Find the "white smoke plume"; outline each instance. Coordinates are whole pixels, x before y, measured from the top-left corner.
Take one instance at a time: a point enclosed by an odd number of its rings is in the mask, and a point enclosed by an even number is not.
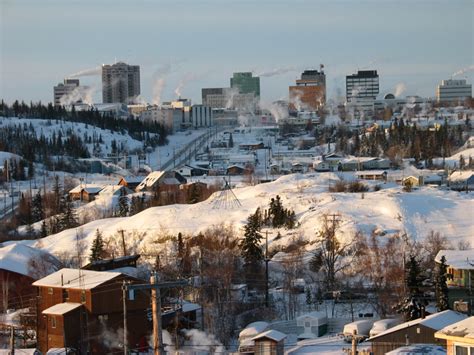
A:
[[[206,333],[197,329],[192,329],[188,330],[183,330],[183,332],[188,339],[185,343],[186,345],[186,350],[191,351],[192,347],[197,352],[207,352],[211,353],[221,354],[225,353],[225,349],[223,345],[218,341],[214,335]]]
[[[301,97],[303,94],[303,92],[299,90],[295,90],[297,91],[294,91],[294,95],[291,95],[290,98],[290,104],[292,104],[295,108],[297,111],[301,111],[305,109],[303,102],[301,101]]]
[[[164,89],[166,85],[166,78],[171,71],[172,65],[169,63],[160,67],[153,73],[152,78],[152,104],[157,105],[161,104],[161,97]]]
[[[406,90],[406,85],[403,83],[399,83],[395,86],[395,90],[394,95],[396,97],[400,97]]]
[[[275,119],[277,123],[278,122],[288,117],[289,113],[288,112],[288,108],[287,104],[286,106],[276,103],[272,103],[268,102],[261,100],[260,99],[259,106],[262,110],[268,110],[272,115]]]
[[[234,108],[236,106],[234,103],[234,97],[239,94],[239,93],[238,89],[234,88],[230,88],[230,89],[225,90],[225,94],[226,100],[225,108],[228,109]]]
[[[193,73],[188,73],[179,81],[178,85],[174,91],[174,92],[178,98],[180,98],[182,94],[182,91],[188,82],[195,80],[199,77]]]
[[[102,75],[102,67],[100,66],[96,67],[83,70],[80,71],[69,75],[68,77],[70,78],[74,78],[86,76],[95,76]]]
[[[271,77],[281,75],[290,72],[298,71],[298,68],[292,66],[290,67],[286,67],[276,68],[271,70],[259,72],[258,72],[254,75],[261,77]]]
[[[93,104],[93,96],[96,90],[95,86],[90,87],[88,86],[79,86],[73,90],[70,94],[63,95],[60,99],[60,103],[62,106],[66,106],[80,102],[91,105]]]
[[[471,71],[474,71],[474,64],[473,64],[469,66],[460,70],[459,70],[452,74],[453,77],[459,76]]]

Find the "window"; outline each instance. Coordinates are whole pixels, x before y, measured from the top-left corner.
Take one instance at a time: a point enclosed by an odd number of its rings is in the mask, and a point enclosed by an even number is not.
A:
[[[63,289],[63,301],[65,301],[69,300],[69,294],[68,289]]]
[[[48,294],[52,295],[53,293],[53,288],[52,287],[48,287]]]
[[[464,346],[460,346],[456,345],[455,348],[455,355],[469,355],[468,348]]]
[[[86,303],[86,292],[87,291],[83,290],[81,292],[81,303]]]
[[[52,316],[51,319],[51,328],[56,328],[56,316]]]

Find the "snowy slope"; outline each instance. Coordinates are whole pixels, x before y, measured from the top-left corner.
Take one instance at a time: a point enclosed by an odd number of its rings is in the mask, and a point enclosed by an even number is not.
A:
[[[12,125],[25,125],[30,126],[30,124],[34,127],[37,138],[42,134],[46,137],[50,138],[55,133],[57,137],[59,131],[65,139],[66,137],[66,131],[71,130],[83,139],[86,132],[91,137],[94,133],[97,137],[102,136],[103,144],[101,145],[102,153],[105,154],[111,152],[111,144],[112,140],[116,141],[119,148],[122,144],[130,150],[143,147],[143,143],[130,137],[128,134],[121,134],[117,132],[112,132],[109,130],[105,130],[95,126],[89,125],[82,123],[62,121],[39,119],[13,118],[8,118],[0,117],[0,128]],[[92,156],[93,144],[87,144],[89,151]]]
[[[106,237],[116,235],[122,229],[136,236],[132,242],[140,251],[150,248],[156,238],[165,234],[177,235],[177,233],[194,234],[221,223],[232,224],[240,234],[247,218],[258,207],[267,208],[270,198],[280,195],[285,208],[290,208],[294,210],[300,225],[297,230],[281,231],[284,238],[274,243],[283,244],[289,243],[291,236],[299,235],[308,240],[313,239],[321,224],[320,216],[325,213],[340,213],[342,221],[341,226],[342,236],[349,236],[359,229],[368,234],[375,228],[388,234],[406,231],[413,239],[422,239],[432,230],[437,231],[449,238],[454,244],[461,240],[469,241],[474,245],[474,227],[472,223],[472,214],[474,210],[474,202],[472,193],[466,194],[426,187],[410,193],[403,193],[400,187],[391,185],[377,192],[366,192],[363,197],[360,193],[327,193],[328,185],[339,178],[330,172],[322,174],[290,175],[282,177],[274,182],[250,187],[236,188],[234,192],[242,206],[238,208],[217,208],[213,202],[220,193],[214,194],[209,200],[193,205],[174,205],[151,208],[131,217],[103,219],[86,224],[78,229],[64,231],[38,241],[24,241],[29,245],[44,249],[54,254],[70,251],[76,244],[76,232],[85,247],[89,249],[96,229],[100,229]],[[276,231],[269,236],[270,241],[275,237]]]

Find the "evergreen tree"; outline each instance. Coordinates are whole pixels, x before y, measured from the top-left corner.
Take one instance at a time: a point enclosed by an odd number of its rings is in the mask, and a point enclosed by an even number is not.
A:
[[[103,260],[106,256],[105,250],[102,233],[97,228],[95,238],[91,247],[90,260],[90,262],[98,261],[99,260]]]
[[[118,216],[122,217],[126,217],[128,214],[130,209],[129,204],[129,199],[122,190],[122,192],[119,198],[118,205],[118,210],[119,208],[118,215]]]
[[[230,133],[228,144],[228,146],[229,148],[233,148],[234,144],[232,133]]]
[[[43,202],[40,189],[38,191],[33,198],[32,203],[32,221],[35,222],[39,221],[44,219],[44,215]]]
[[[40,237],[43,238],[47,236],[48,236],[48,234],[46,222],[44,219],[41,224]]]
[[[60,231],[61,230],[63,230],[76,227],[79,224],[77,218],[76,212],[69,197],[70,196],[68,196],[61,199],[61,208],[63,212],[60,217],[59,222]]]
[[[459,158],[459,166],[460,170],[464,170],[464,169],[466,165],[465,159],[463,155],[461,154]]]
[[[241,254],[244,259],[246,264],[259,264],[263,259],[263,252],[260,243],[262,236],[259,231],[260,231],[260,224],[259,219],[260,211],[258,207],[256,212],[248,217],[247,223],[244,227],[244,238],[240,242],[239,246],[241,250]]]
[[[437,309],[439,311],[443,311],[449,309],[448,298],[447,275],[447,270],[446,259],[444,255],[442,255],[440,264],[437,264],[437,267],[435,279],[436,303]]]

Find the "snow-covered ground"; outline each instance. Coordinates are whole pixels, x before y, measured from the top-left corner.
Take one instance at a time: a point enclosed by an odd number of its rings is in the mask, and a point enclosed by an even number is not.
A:
[[[454,245],[461,241],[467,241],[474,245],[474,227],[472,223],[472,214],[474,210],[474,201],[472,192],[468,194],[428,187],[423,187],[410,193],[403,192],[400,186],[389,184],[377,192],[355,193],[328,193],[328,186],[338,180],[338,176],[332,173],[310,173],[284,176],[273,182],[252,186],[237,188],[233,191],[241,203],[241,207],[225,207],[219,199],[221,193],[217,192],[206,201],[191,205],[173,205],[150,208],[131,217],[100,219],[84,225],[78,229],[66,230],[36,241],[24,241],[23,243],[57,254],[69,251],[76,243],[76,235],[79,231],[82,241],[89,249],[97,227],[103,232],[105,237],[111,236],[123,229],[130,235],[140,235],[140,239],[132,241],[139,250],[147,250],[157,235],[170,234],[175,235],[179,232],[186,234],[195,234],[217,224],[231,224],[240,234],[247,218],[258,207],[267,208],[271,198],[280,195],[284,206],[295,211],[299,227],[292,231],[280,230],[283,238],[273,242],[276,232],[269,235],[270,246],[290,243],[294,235],[311,241],[321,226],[321,215],[325,213],[339,213],[342,219],[341,230],[344,236],[349,236],[360,230],[367,234],[377,229],[379,233],[392,234],[405,232],[414,239],[422,239],[432,230],[440,233],[448,238]]]

